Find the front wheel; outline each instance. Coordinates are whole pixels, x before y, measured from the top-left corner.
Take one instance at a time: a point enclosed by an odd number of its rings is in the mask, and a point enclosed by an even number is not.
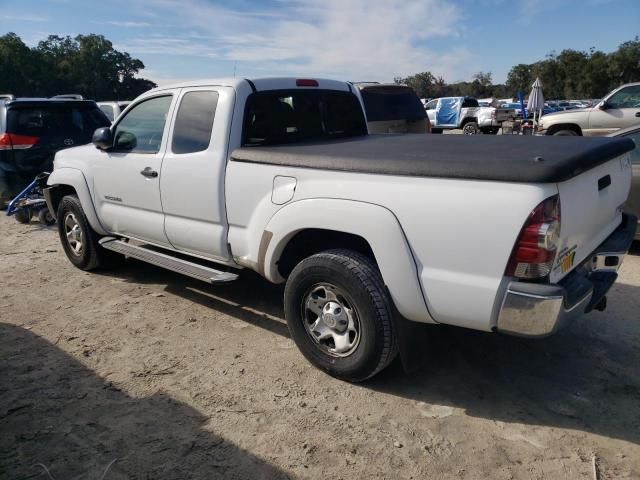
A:
[[[77,267],[85,271],[89,271],[123,259],[121,255],[103,249],[99,244],[99,236],[90,226],[78,197],[74,195],[67,195],[61,200],[57,213],[58,232],[64,250],[69,260]]]
[[[553,136],[578,136],[578,134],[576,131],[568,129],[563,129],[553,133]]]
[[[305,357],[315,366],[338,378],[354,382],[366,380],[385,368],[395,357],[397,349],[392,317],[393,310],[381,276],[374,262],[364,255],[348,250],[331,250],[311,256],[299,263],[288,278],[285,290],[285,314],[291,336]]]

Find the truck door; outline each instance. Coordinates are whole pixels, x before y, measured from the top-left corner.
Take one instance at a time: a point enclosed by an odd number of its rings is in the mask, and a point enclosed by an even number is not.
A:
[[[178,101],[166,153],[163,161],[160,185],[167,237],[175,249],[224,262],[231,258],[226,244],[228,227],[225,206],[224,183],[230,130],[235,94],[233,88],[216,86],[183,89]]]
[[[92,164],[94,201],[100,218],[107,229],[111,232],[162,245],[169,245],[164,230],[164,215],[162,209],[160,193],[160,176],[162,160],[166,149],[170,118],[179,90],[160,92],[155,96],[141,100],[123,117],[118,119],[112,128],[114,141],[114,146]]]
[[[427,115],[432,126],[432,127],[437,125],[436,122],[436,110],[438,103],[438,99],[434,99],[425,104],[425,108]]]

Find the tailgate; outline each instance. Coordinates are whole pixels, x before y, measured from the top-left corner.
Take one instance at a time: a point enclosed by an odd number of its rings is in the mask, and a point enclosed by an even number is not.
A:
[[[558,184],[561,210],[561,219],[560,244],[551,275],[551,282],[558,281],[590,255],[616,228],[621,222],[622,206],[629,195],[632,173],[629,152]]]

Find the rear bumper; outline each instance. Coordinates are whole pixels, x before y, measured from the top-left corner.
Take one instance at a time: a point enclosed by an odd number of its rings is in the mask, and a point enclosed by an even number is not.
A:
[[[617,272],[634,238],[638,220],[634,215],[624,214],[621,224],[592,254],[587,260],[556,284],[539,284],[513,281],[509,283],[498,315],[497,328],[499,332],[528,337],[543,337],[552,334],[583,314],[595,309],[604,309],[606,294],[617,278]]]

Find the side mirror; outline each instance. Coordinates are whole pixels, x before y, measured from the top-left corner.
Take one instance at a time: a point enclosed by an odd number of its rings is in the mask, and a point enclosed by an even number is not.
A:
[[[112,133],[109,127],[102,127],[97,129],[96,129],[92,137],[92,142],[98,149],[103,150],[107,150],[113,147],[113,140]]]
[[[601,110],[604,111],[608,109],[609,107],[606,101],[604,101],[597,107]]]

